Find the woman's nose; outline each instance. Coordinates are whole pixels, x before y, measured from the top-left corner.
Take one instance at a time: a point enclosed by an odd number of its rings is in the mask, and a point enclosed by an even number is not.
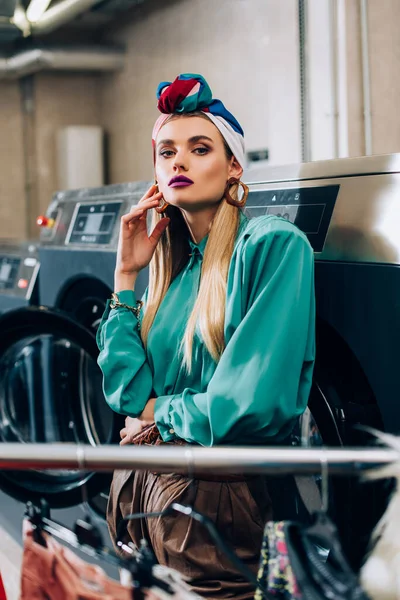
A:
[[[184,158],[186,157],[176,155],[175,158],[173,166],[175,171],[176,169],[177,171],[182,170],[187,170],[188,166],[187,162],[189,162]]]

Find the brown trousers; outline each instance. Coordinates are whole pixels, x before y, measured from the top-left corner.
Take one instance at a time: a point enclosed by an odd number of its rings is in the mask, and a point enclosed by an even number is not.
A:
[[[203,479],[189,480],[184,476],[176,474],[155,474],[147,472],[115,471],[111,488],[107,518],[111,536],[115,542],[118,525],[123,517],[133,513],[161,512],[173,502],[189,505],[211,518],[220,534],[234,549],[238,556],[255,575],[258,569],[264,524],[272,518],[272,508],[264,477],[259,476],[238,481],[211,481]],[[255,589],[240,573],[221,550],[217,548],[205,526],[179,513],[165,517],[134,520],[129,522],[127,541],[132,540],[137,546],[142,538],[147,541],[160,564],[176,569],[188,579],[194,591],[207,598],[214,599],[234,598],[241,600],[253,598]]]

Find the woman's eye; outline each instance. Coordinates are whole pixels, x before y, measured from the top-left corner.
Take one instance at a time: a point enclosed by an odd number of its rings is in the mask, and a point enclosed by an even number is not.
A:
[[[173,155],[173,151],[171,150],[164,150],[160,152],[160,155],[166,158],[172,157],[170,156]]]
[[[194,149],[194,152],[198,153],[200,155],[204,155],[208,153],[209,151],[210,150],[206,147],[199,147]]]

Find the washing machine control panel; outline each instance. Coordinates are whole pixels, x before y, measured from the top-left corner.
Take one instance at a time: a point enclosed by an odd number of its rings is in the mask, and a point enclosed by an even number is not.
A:
[[[122,202],[114,201],[112,202],[100,202],[93,203],[87,202],[77,203],[75,209],[65,243],[71,245],[90,245],[94,244],[99,245],[107,245],[110,243],[122,204]]]
[[[20,297],[29,300],[39,272],[39,263],[35,253],[15,254],[4,248],[0,250],[0,293],[3,295]]]
[[[37,223],[40,227],[40,237],[41,247],[48,247],[74,251],[84,250],[89,252],[99,249],[108,252],[113,252],[117,250],[120,226],[120,218],[131,210],[132,206],[136,205],[151,186],[151,181],[140,181],[128,183],[108,185],[102,187],[60,191],[55,193],[47,209],[46,214],[38,217]]]
[[[319,187],[295,187],[280,189],[271,189],[269,185],[267,189],[251,189],[246,207],[249,216],[254,217],[267,214],[282,217],[295,224],[306,234],[315,252],[322,252],[339,190],[340,185],[328,185]]]

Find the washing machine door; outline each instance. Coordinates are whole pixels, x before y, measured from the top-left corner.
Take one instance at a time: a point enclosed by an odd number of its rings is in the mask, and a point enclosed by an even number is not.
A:
[[[98,351],[94,335],[70,317],[61,312],[43,307],[28,307],[8,313],[0,318],[0,442],[47,443],[51,453],[51,444],[63,442],[97,445],[116,443],[120,426],[119,418],[106,404],[102,391],[102,375],[97,363]],[[105,474],[57,469],[53,470],[5,471],[0,473],[0,489],[23,503],[29,500],[35,502],[45,497],[51,507],[67,507],[88,500],[104,488],[109,476]]]

